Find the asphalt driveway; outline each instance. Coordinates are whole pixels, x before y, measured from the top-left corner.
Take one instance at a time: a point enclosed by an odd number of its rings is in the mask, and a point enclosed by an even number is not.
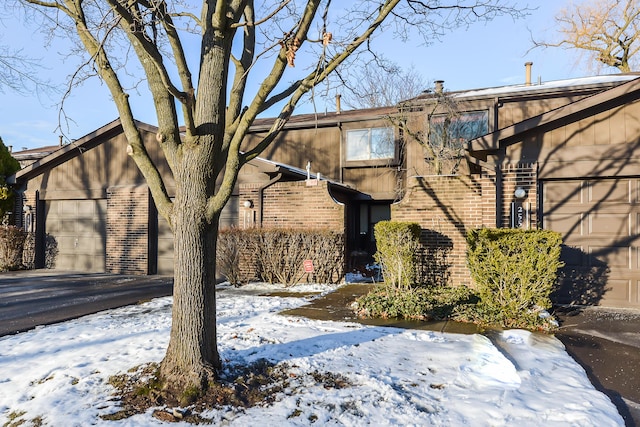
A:
[[[128,305],[158,297],[172,295],[173,278],[168,276],[147,276],[117,275],[97,273],[77,273],[65,271],[45,270],[0,272],[0,337],[6,335],[28,330],[40,325],[52,324],[109,309]]]

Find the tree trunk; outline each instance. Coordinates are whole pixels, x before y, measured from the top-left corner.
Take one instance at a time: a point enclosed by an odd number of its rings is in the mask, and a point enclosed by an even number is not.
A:
[[[179,156],[179,163],[175,169],[176,195],[173,212],[174,254],[174,281],[172,323],[169,346],[161,367],[161,375],[167,386],[175,390],[204,391],[214,379],[221,366],[217,345],[215,278],[216,247],[220,213],[224,204],[207,219],[207,203],[216,191],[216,161],[225,156],[221,150],[224,133],[226,99],[225,94],[231,37],[227,40],[224,32],[214,31],[210,26],[203,35],[198,97],[195,115],[196,135],[188,135],[182,144]],[[207,18],[217,22],[220,16]]]
[[[182,164],[176,177],[176,196],[173,215],[174,251],[174,280],[172,322],[169,345],[160,372],[168,387],[179,390],[205,390],[210,382],[214,380],[216,372],[221,367],[217,346],[216,326],[215,259],[219,212],[210,224],[205,217],[207,196],[211,194],[209,157],[202,153],[203,147],[197,145],[186,149]]]

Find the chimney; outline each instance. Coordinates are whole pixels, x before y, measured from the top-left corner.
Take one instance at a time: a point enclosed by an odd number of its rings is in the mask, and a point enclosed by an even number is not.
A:
[[[341,113],[341,96],[342,95],[338,94],[336,96],[336,113],[339,114]]]
[[[13,147],[14,146],[11,145],[7,146],[7,148],[10,154],[11,152],[12,154]]]
[[[63,145],[63,135],[59,135],[59,146],[62,147]]]
[[[526,62],[525,65],[526,72],[525,85],[529,86],[530,85],[532,84],[531,77],[532,65],[534,64],[531,62]]]
[[[443,94],[443,90],[444,80],[436,80],[435,82],[434,80],[435,89],[434,87],[435,92],[437,95],[441,95]]]

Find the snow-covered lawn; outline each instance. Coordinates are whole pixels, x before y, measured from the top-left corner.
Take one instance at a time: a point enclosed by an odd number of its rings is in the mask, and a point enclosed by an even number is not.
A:
[[[306,304],[303,297],[267,297],[243,290],[227,289],[219,292],[218,313],[219,346],[223,359],[237,363],[248,363],[263,358],[275,363],[286,362],[293,377],[313,371],[341,374],[351,380],[351,387],[326,389],[320,384],[310,383],[295,392],[286,389],[271,405],[239,411],[227,408],[202,414],[213,419],[215,425],[246,426],[327,425],[480,426],[624,426],[623,420],[610,400],[591,385],[584,371],[566,352],[562,344],[553,337],[517,330],[506,331],[491,340],[481,335],[463,335],[367,326],[354,323],[321,321],[278,315],[280,311]],[[171,298],[160,298],[144,304],[112,310],[0,339],[0,426],[12,419],[41,422],[50,426],[123,425],[132,426],[166,425],[147,413],[119,421],[104,421],[98,416],[115,412],[118,404],[110,397],[113,390],[107,381],[110,376],[147,362],[160,361],[168,344]]]

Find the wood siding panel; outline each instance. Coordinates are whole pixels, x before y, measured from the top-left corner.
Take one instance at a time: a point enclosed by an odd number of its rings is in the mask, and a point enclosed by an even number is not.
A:
[[[361,168],[345,169],[344,174],[344,182],[365,193],[371,195],[376,199],[388,199],[392,200],[396,198],[401,184],[398,180],[402,172],[398,172],[397,168],[389,167],[381,167],[379,168]]]
[[[335,180],[339,178],[340,162],[340,149],[341,137],[339,128],[335,127],[328,128],[306,129],[283,131],[276,139],[260,156],[273,161],[304,169],[310,160],[313,173],[320,173]],[[245,150],[251,148],[257,144],[263,134],[252,134],[247,139]]]
[[[610,145],[619,144],[625,144],[627,141],[626,133],[627,133],[626,129],[625,108],[619,108],[612,111],[609,116],[610,127],[616,131],[610,133]],[[587,145],[593,145],[592,143]]]
[[[144,179],[132,159],[126,153],[127,140],[122,133],[92,148],[84,151],[78,156],[60,165],[29,181],[29,191],[39,190],[46,199],[65,198],[65,193],[72,194],[74,198],[96,198],[96,195],[103,195],[107,188],[114,186],[131,185],[144,183]],[[143,131],[143,135],[147,142],[147,148],[152,158],[161,159],[160,149],[153,134]],[[163,174],[168,188],[173,189],[175,185],[166,162],[162,160],[159,164],[159,169]]]
[[[594,129],[593,140],[593,145],[607,145],[611,144],[611,123],[609,119],[611,113],[607,111],[599,114],[593,117],[592,125]]]
[[[565,264],[559,302],[567,302],[625,307],[639,307],[640,303],[637,284],[640,280],[640,264],[639,260],[640,244],[640,206],[636,202],[640,180],[636,178],[612,178],[595,180],[550,181],[544,182],[543,197],[543,227],[562,233],[564,242],[563,259]]]

